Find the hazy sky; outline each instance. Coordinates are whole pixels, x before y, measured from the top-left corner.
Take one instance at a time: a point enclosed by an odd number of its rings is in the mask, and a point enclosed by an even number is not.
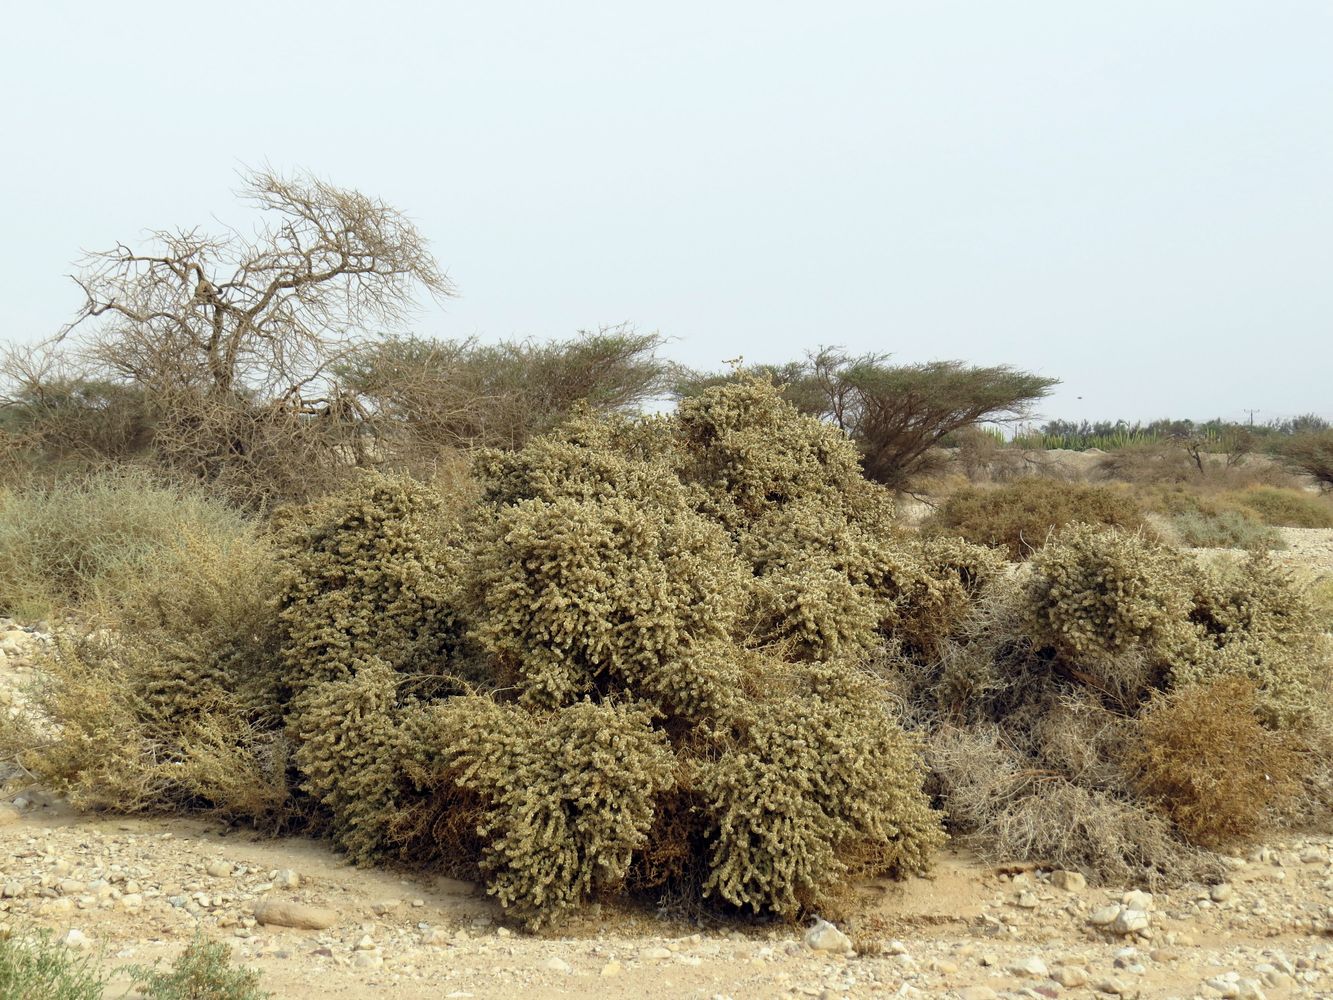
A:
[[[1328,0],[1056,0],[873,2],[347,2],[109,3],[47,1],[9,6],[0,32],[2,245],[0,265],[0,337],[30,341],[53,332],[82,301],[66,275],[80,251],[136,240],[143,229],[246,219],[233,195],[243,165],[301,168],[385,199],[416,219],[463,296],[418,317],[418,332],[447,337],[566,336],[577,329],[624,321],[671,336],[673,357],[710,368],[726,358],[785,361],[820,343],[893,353],[903,361],[949,358],[1017,365],[1065,380],[1043,413],[1059,417],[1276,416],[1333,411],[1333,10]]]

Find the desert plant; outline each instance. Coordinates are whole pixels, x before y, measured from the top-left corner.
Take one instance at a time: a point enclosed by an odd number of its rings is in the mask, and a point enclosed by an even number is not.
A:
[[[144,1000],[265,1000],[271,995],[259,989],[258,972],[231,966],[231,947],[221,942],[210,941],[198,936],[181,953],[166,972],[140,966],[129,967],[136,988]]]
[[[973,367],[953,360],[914,365],[891,365],[886,354],[851,356],[834,349],[821,349],[800,362],[782,367],[758,366],[734,377],[769,376],[777,381],[787,399],[806,412],[829,420],[859,444],[866,476],[877,482],[900,488],[924,468],[928,452],[949,435],[982,422],[1017,419],[1026,413],[1029,405],[1046,396],[1058,381],[1006,367]],[[694,375],[681,380],[676,393],[685,400],[725,380],[723,375]]]
[[[90,956],[77,956],[51,939],[48,931],[0,935],[0,995],[10,1000],[102,1000],[107,978],[95,966]]]
[[[24,489],[0,490],[0,611],[29,618],[50,618],[100,597],[111,600],[143,578],[155,576],[185,538],[194,538],[219,547],[252,534],[253,528],[239,512],[197,489],[174,486],[131,468]]]
[[[454,699],[431,710],[430,728],[440,770],[453,785],[476,793],[483,805],[476,833],[484,841],[481,863],[491,894],[532,928],[558,918],[596,894],[612,893],[623,887],[634,853],[645,845],[654,814],[656,798],[674,783],[673,757],[666,737],[651,726],[654,712],[643,705],[579,702],[548,712],[533,712],[482,697]]]
[[[1259,487],[1227,495],[1236,502],[1256,512],[1266,524],[1277,526],[1324,529],[1333,528],[1333,502],[1294,490],[1271,487]]]
[[[66,627],[42,656],[36,698],[46,717],[60,723],[56,732],[31,741],[20,757],[29,771],[68,794],[80,806],[131,812],[203,810],[278,826],[289,816],[288,747],[279,725],[275,684],[276,634],[271,614],[274,574],[273,555],[265,540],[253,530],[223,542],[202,533],[163,550],[117,593],[83,609],[91,623]]]
[[[1195,513],[1183,513],[1171,518],[1171,527],[1180,545],[1196,548],[1234,548],[1250,550],[1269,550],[1286,548],[1286,543],[1275,529],[1263,523],[1249,511],[1224,510],[1215,514]]]
[[[343,384],[363,401],[381,439],[393,446],[398,439],[416,449],[491,447],[515,450],[537,435],[554,429],[583,402],[598,412],[628,410],[665,392],[670,366],[656,355],[663,339],[621,326],[580,333],[576,338],[546,343],[505,341],[495,345],[414,338],[388,338],[359,346],[338,369]]]
[[[902,875],[923,872],[941,839],[937,816],[922,797],[919,746],[887,720],[883,695],[865,678],[841,664],[822,664],[751,671],[766,693],[735,713],[725,734],[720,755],[699,765],[694,785],[708,819],[709,871],[703,890],[737,907],[789,916],[825,903],[848,875]]]
[[[1333,491],[1333,430],[1326,429],[1295,435],[1280,444],[1278,450],[1278,455],[1292,471],[1308,476],[1316,482],[1324,492]]]
[[[1098,685],[1131,703],[1164,683],[1172,666],[1192,656],[1196,634],[1189,618],[1191,608],[1189,584],[1192,570],[1187,558],[1154,541],[1116,529],[1074,524],[1042,548],[1029,562],[1025,599],[1028,633],[1036,644],[1049,646],[1061,660],[1095,678]]]
[[[439,493],[408,478],[366,473],[350,488],[304,507],[280,511],[274,522],[280,571],[278,609],[286,683],[294,698],[316,683],[348,679],[363,665],[381,661],[400,671],[439,673],[450,650],[459,644],[451,599],[457,586],[448,541],[458,529]]]
[[[1288,735],[1268,729],[1262,723],[1255,689],[1251,681],[1233,677],[1181,688],[1156,699],[1138,719],[1142,744],[1131,757],[1138,793],[1162,810],[1192,843],[1212,848],[1256,838],[1268,825],[1270,811],[1294,796],[1301,767],[1297,746]]]
[[[1111,526],[1133,531],[1145,528],[1143,514],[1132,498],[1106,487],[1083,485],[1033,477],[989,489],[965,489],[952,494],[924,524],[929,533],[958,536],[971,542],[1002,548],[1012,560],[1023,560],[1043,544],[1052,533],[1074,522]]]

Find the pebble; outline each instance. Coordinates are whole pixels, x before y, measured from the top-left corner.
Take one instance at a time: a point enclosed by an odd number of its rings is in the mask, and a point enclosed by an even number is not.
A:
[[[1119,980],[1113,977],[1098,981],[1094,989],[1099,993],[1115,996],[1119,996],[1130,992],[1129,988]]]
[[[1127,935],[1146,929],[1150,923],[1150,918],[1148,913],[1142,909],[1124,908],[1117,915],[1111,926],[1112,930],[1118,934]]]
[[[86,935],[80,930],[75,928],[71,928],[61,935],[57,942],[64,946],[76,950],[85,950],[91,947],[92,943]]]
[[[542,964],[542,968],[548,971],[565,974],[573,972],[571,965],[559,957],[551,957]]]
[[[658,946],[651,946],[644,948],[639,951],[638,956],[641,961],[657,961],[669,959],[672,954],[670,950],[660,945]]]
[[[622,964],[618,961],[612,960],[603,965],[599,973],[601,977],[609,978],[619,976],[622,971]]]
[[[1093,910],[1087,918],[1089,924],[1103,927],[1112,925],[1120,915],[1122,907],[1118,905],[1113,904]]]
[[[1222,883],[1212,887],[1209,892],[1210,899],[1214,902],[1225,902],[1231,899],[1234,893],[1233,887],[1227,883]]]
[[[958,991],[959,1000],[998,1000],[998,995],[994,989],[986,986],[969,986]]]
[[[271,881],[275,887],[290,889],[298,888],[301,884],[301,877],[296,871],[289,869],[284,869],[276,872],[273,876]]]
[[[223,878],[230,877],[233,873],[233,866],[228,862],[218,859],[208,863],[205,870],[210,877],[219,878]]]

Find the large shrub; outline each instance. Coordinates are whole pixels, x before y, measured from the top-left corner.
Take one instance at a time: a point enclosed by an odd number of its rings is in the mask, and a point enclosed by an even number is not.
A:
[[[1145,527],[1143,514],[1134,500],[1125,494],[1107,487],[1085,485],[1035,477],[1030,477],[989,489],[966,488],[953,493],[926,523],[927,531],[943,535],[954,535],[975,543],[1002,548],[1012,560],[1022,560],[1041,547],[1053,533],[1074,522],[1111,526],[1133,531]]]

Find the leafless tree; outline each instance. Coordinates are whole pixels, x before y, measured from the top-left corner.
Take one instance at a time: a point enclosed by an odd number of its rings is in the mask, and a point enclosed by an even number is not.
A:
[[[438,299],[455,291],[411,221],[383,202],[310,176],[282,177],[268,171],[248,172],[242,195],[259,209],[263,221],[251,236],[234,229],[219,237],[198,230],[152,231],[146,250],[123,245],[85,256],[75,279],[85,296],[83,308],[49,345],[88,382],[129,385],[141,392],[151,415],[155,451],[176,469],[200,477],[238,476],[262,495],[273,490],[259,481],[285,466],[300,466],[301,455],[336,447],[364,459],[355,398],[339,391],[329,372],[358,335],[401,325],[423,290]]]

